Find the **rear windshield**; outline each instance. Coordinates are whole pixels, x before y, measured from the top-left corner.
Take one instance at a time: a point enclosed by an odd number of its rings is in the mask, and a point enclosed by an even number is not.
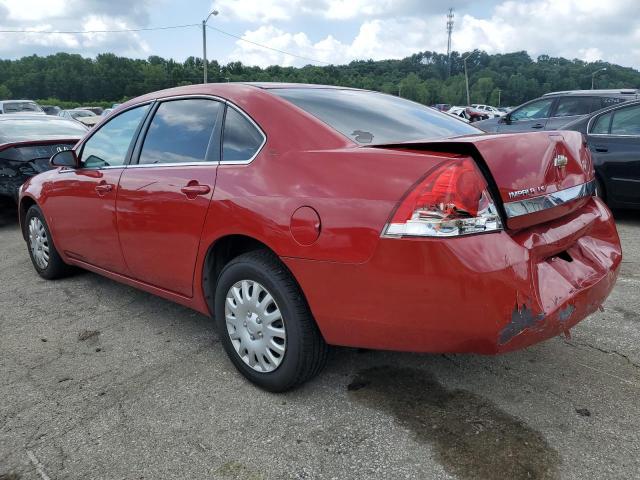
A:
[[[481,131],[457,119],[420,104],[390,95],[368,91],[314,88],[284,88],[270,90],[270,92],[283,98],[316,117],[359,144],[378,144],[437,139],[470,134],[479,134]]]
[[[42,109],[36,103],[32,102],[5,102],[2,106],[4,113],[29,112],[42,112]]]
[[[4,143],[23,141],[53,139],[72,139],[82,137],[87,131],[86,127],[79,123],[69,120],[51,120],[43,116],[47,120],[25,119],[0,121],[0,140]]]

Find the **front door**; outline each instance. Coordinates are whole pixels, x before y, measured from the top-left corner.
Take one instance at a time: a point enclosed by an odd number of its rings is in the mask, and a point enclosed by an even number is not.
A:
[[[500,120],[498,127],[498,131],[502,133],[517,132],[523,132],[541,130],[545,129],[555,98],[545,98],[544,99],[533,101],[514,110]]]
[[[117,204],[117,220],[124,257],[133,277],[138,280],[186,296],[192,296],[194,271],[203,224],[214,189],[218,162],[220,158],[220,131],[224,105],[216,100],[202,98],[186,98],[160,102],[145,135],[136,147],[137,162],[126,169],[121,176]]]
[[[80,167],[76,169],[63,169],[59,172],[60,180],[51,184],[54,189],[48,196],[47,211],[51,217],[50,222],[58,247],[70,257],[116,273],[128,273],[120,247],[116,221],[116,202],[119,180],[127,162],[137,130],[148,110],[149,106],[145,105],[128,110],[116,116],[89,137],[79,148]]]

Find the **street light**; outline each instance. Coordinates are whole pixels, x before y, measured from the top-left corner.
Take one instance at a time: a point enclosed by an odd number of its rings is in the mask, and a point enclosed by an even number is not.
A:
[[[216,10],[212,10],[206,18],[202,22],[203,49],[203,63],[204,75],[203,73],[204,82],[202,83],[207,83],[208,79],[207,78],[207,73],[208,65],[207,61],[206,44],[206,24],[208,20],[211,16],[217,16],[219,12]]]
[[[592,75],[591,89],[593,90],[594,88],[594,82],[596,74],[602,71],[606,71],[608,69],[605,67],[603,67],[593,72]]]
[[[463,60],[465,76],[466,87],[467,105],[468,106],[470,106],[470,100],[469,85],[467,69],[467,65],[466,63],[467,59],[475,53],[476,52],[472,52],[462,59]]]

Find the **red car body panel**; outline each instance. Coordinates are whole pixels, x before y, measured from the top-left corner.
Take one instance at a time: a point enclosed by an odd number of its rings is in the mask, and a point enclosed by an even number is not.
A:
[[[621,259],[619,239],[610,213],[600,200],[588,197],[540,212],[509,219],[505,231],[454,238],[386,238],[380,235],[401,200],[414,185],[446,159],[473,157],[490,175],[500,202],[510,202],[510,192],[544,185],[547,194],[591,181],[593,173],[581,136],[571,132],[475,136],[408,144],[360,147],[308,113],[256,86],[214,84],[185,87],[151,94],[119,107],[170,96],[209,95],[224,98],[244,110],[263,130],[268,140],[251,164],[174,167],[55,170],[34,177],[23,186],[20,201],[40,204],[64,260],[211,315],[211,292],[205,291],[207,254],[217,241],[230,235],[243,235],[263,243],[281,258],[301,286],[325,340],[330,344],[411,351],[496,353],[521,348],[567,330],[600,306],[614,286]],[[189,196],[181,189],[194,184],[210,186],[208,194]],[[562,170],[549,165],[559,153],[568,159]],[[101,196],[94,191],[98,185],[112,185]]]

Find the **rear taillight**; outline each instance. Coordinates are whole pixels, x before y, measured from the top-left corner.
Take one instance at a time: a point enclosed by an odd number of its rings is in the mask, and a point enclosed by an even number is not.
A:
[[[471,158],[459,158],[445,161],[426,176],[402,201],[383,231],[383,236],[414,236],[445,237],[497,231],[502,229],[501,221],[487,187],[487,182]]]

